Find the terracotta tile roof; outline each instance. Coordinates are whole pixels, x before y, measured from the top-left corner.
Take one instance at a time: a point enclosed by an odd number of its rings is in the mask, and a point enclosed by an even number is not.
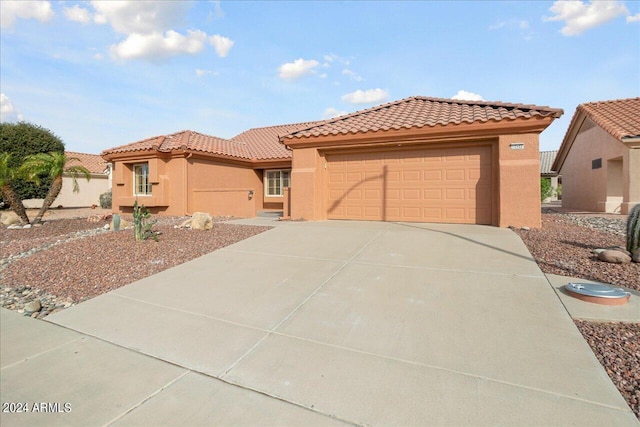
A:
[[[421,97],[415,96],[328,120],[319,124],[285,136],[288,139],[331,135],[364,133],[382,130],[419,128],[441,125],[508,120],[537,116],[558,118],[563,114],[563,110],[542,106],[480,101],[464,101],[448,99]]]
[[[581,111],[594,122],[608,132],[617,139],[640,137],[640,97],[624,99],[586,103],[578,106],[577,111]]]
[[[153,150],[160,152],[169,152],[180,149],[213,154],[242,159],[252,159],[251,154],[246,143],[234,141],[203,134],[192,131],[187,130],[171,134],[156,136],[132,143],[108,149],[102,152],[102,156],[119,153],[134,152]]]
[[[293,132],[323,123],[323,121],[317,121],[315,122],[309,122],[274,126],[258,128],[254,128],[241,133],[231,139],[233,141],[242,142],[248,145],[254,159],[258,160],[275,159],[291,159],[291,151],[280,142],[279,138]]]
[[[558,152],[557,149],[553,151],[544,151],[540,152],[540,173],[543,175],[557,175],[557,172],[552,170],[552,166]]]
[[[65,156],[72,158],[76,158],[79,160],[72,160],[67,163],[66,166],[70,166],[81,165],[88,169],[92,174],[103,174],[107,168],[107,162],[104,161],[100,155],[91,154],[75,152],[65,151]]]

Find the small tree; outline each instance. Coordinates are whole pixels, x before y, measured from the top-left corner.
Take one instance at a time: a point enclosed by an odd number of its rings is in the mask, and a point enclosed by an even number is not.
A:
[[[11,153],[4,152],[0,154],[0,189],[4,200],[8,202],[11,208],[18,216],[24,224],[29,224],[29,219],[23,204],[13,188],[13,183],[18,174],[16,168],[12,167],[10,162],[11,158]]]
[[[49,208],[62,189],[64,172],[69,174],[72,179],[73,191],[78,193],[79,187],[77,179],[81,174],[89,181],[91,177],[88,169],[81,165],[65,166],[70,161],[79,161],[79,159],[72,157],[68,157],[64,152],[52,152],[50,153],[41,153],[29,156],[28,155],[20,169],[20,173],[24,174],[28,179],[38,184],[42,176],[44,176],[51,179],[51,184],[41,207],[36,217],[34,218],[33,223],[38,223]]]

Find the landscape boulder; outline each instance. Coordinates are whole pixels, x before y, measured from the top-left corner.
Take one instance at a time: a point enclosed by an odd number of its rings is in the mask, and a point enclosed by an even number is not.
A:
[[[0,213],[0,221],[3,225],[8,226],[21,223],[21,221],[17,214],[12,211],[6,211],[8,212],[4,212]]]
[[[625,253],[618,250],[613,250],[609,249],[611,250],[606,250],[598,254],[598,259],[607,262],[611,263],[620,264],[631,262],[631,257]]]
[[[205,230],[209,230],[213,228],[213,220],[211,216],[207,213],[199,212],[195,212],[192,217],[190,225],[191,229]]]
[[[25,312],[35,313],[40,311],[42,307],[40,302],[41,301],[37,299],[25,304],[24,308]]]

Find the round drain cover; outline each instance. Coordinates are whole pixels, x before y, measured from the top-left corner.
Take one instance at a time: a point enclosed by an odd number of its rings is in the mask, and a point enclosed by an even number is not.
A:
[[[600,298],[612,298],[610,299],[627,298],[631,297],[629,293],[620,288],[615,288],[609,285],[588,283],[570,283],[566,285],[566,289],[570,292],[586,296]]]

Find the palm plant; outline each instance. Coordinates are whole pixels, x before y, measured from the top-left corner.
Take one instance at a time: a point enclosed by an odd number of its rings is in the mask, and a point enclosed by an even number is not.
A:
[[[18,170],[10,165],[10,161],[11,153],[4,152],[0,154],[0,188],[3,197],[9,204],[11,208],[18,216],[24,224],[29,224],[29,219],[26,213],[26,211],[22,202],[14,190],[12,183],[18,174]]]
[[[69,157],[63,152],[52,152],[50,153],[40,153],[27,156],[19,171],[30,180],[39,185],[41,176],[47,176],[51,178],[52,182],[47,194],[39,211],[33,222],[35,224],[40,222],[43,215],[49,208],[62,189],[64,173],[68,174],[72,179],[74,193],[79,191],[79,185],[77,179],[82,174],[89,182],[90,178],[90,171],[86,168],[80,165],[66,166],[69,161],[79,161],[79,159],[74,157]]]

